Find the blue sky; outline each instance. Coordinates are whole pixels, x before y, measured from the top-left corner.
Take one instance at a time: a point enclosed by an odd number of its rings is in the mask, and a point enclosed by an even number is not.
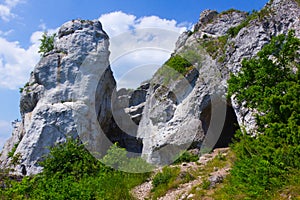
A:
[[[97,0],[0,0],[0,117],[0,148],[8,137],[12,134],[11,122],[20,117],[19,110],[19,100],[20,96],[18,88],[23,86],[29,78],[29,75],[39,58],[38,49],[39,43],[39,39],[44,31],[53,32],[65,22],[74,19],[100,19],[106,32],[108,33],[111,39],[111,60],[114,73],[118,80],[120,85],[126,87],[133,87],[136,82],[140,82],[144,79],[150,78],[152,73],[168,58],[173,49],[178,35],[187,29],[190,29],[197,21],[201,12],[205,9],[213,9],[220,12],[232,8],[246,11],[259,10],[267,3],[267,0],[208,0],[203,1],[197,0],[113,0],[109,1]],[[144,46],[151,47],[152,49],[135,51],[123,56],[122,52],[127,51],[133,48],[139,48]],[[138,30],[145,30],[138,32],[139,38],[130,34],[131,29]],[[140,42],[140,37],[147,38]],[[139,41],[140,46],[136,45],[136,41]],[[122,44],[118,43],[122,40]]]

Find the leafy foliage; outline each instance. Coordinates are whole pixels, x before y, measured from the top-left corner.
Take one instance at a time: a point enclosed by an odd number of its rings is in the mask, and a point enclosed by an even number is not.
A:
[[[58,176],[60,178],[66,175],[71,175],[75,177],[81,178],[81,176],[86,175],[93,175],[97,172],[99,167],[98,162],[85,148],[84,144],[80,144],[80,142],[78,139],[74,140],[69,137],[66,142],[58,145],[50,149],[50,153],[44,161],[40,163],[44,169],[43,174],[48,177]]]
[[[237,195],[243,194],[245,198],[260,199],[270,197],[274,190],[288,184],[286,178],[287,174],[292,174],[300,169],[300,163],[299,159],[300,153],[300,73],[299,55],[300,40],[294,37],[294,31],[290,31],[287,35],[280,35],[276,37],[258,53],[258,57],[253,59],[243,61],[241,72],[236,75],[232,75],[228,82],[229,84],[229,96],[234,94],[239,103],[244,102],[248,108],[255,109],[261,114],[256,116],[259,134],[257,138],[250,137],[245,131],[241,131],[237,134],[238,142],[235,143],[234,148],[237,158],[236,162],[231,173],[231,177],[228,186],[224,188],[231,196],[226,198],[231,198]]]
[[[49,36],[47,32],[43,32],[45,33],[43,34],[41,39],[40,40],[41,42],[38,53],[41,53],[41,56],[43,56],[48,52],[49,52],[54,49],[54,41],[56,34],[50,35]]]
[[[189,62],[189,61],[179,55],[174,55],[176,56],[172,56],[164,65],[168,65],[167,66],[172,68],[176,70],[178,72],[184,75],[185,74],[188,72],[188,68],[193,65]]]
[[[175,168],[177,169],[175,170],[169,167],[164,167],[162,171],[163,172],[161,172],[157,174],[156,175],[153,179],[153,186],[156,187],[157,187],[162,184],[168,184],[171,180],[176,178],[179,173],[179,168]]]
[[[212,58],[215,59],[218,57],[220,59],[217,61],[222,62],[222,58],[221,60],[222,56],[224,60],[225,53],[226,48],[225,47],[227,43],[228,39],[228,35],[224,35],[217,38],[208,38],[203,41],[203,46]]]
[[[158,76],[163,77],[163,83],[167,85],[168,84],[172,81],[175,81],[182,78],[190,71],[194,68],[192,64],[184,57],[183,57],[179,55],[174,55],[166,62],[164,64],[156,73],[154,76],[160,75]]]
[[[115,169],[117,169],[123,171],[138,173],[142,173],[152,171],[155,167],[150,164],[149,164],[139,157],[133,158],[128,158],[127,156],[127,152],[125,148],[120,148],[116,142],[115,144],[111,146],[107,153],[101,160],[102,163]]]
[[[64,199],[127,199],[133,199],[130,193],[130,189],[142,183],[149,177],[150,173],[138,174],[133,174],[117,171],[104,165],[90,154],[78,140],[69,139],[64,143],[51,148],[50,153],[41,164],[44,166],[44,171],[40,174],[33,177],[25,177],[20,183],[9,179],[3,179],[4,183],[0,181],[0,183],[6,185],[6,188],[0,188],[0,199],[55,199],[59,200]]]
[[[9,152],[8,153],[8,157],[11,158],[13,157],[17,148],[19,144],[20,143],[16,143],[16,145],[15,143],[11,151]]]
[[[180,168],[176,167],[164,167],[161,172],[158,173],[154,176],[152,184],[153,185],[152,194],[153,199],[157,199],[159,197],[163,196],[168,190],[172,188],[176,188],[179,184],[178,180],[177,182],[176,180],[180,173]]]

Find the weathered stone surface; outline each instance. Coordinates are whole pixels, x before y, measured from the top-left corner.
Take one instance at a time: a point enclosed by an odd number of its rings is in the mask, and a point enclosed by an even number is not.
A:
[[[194,30],[197,31],[202,28],[206,25],[212,21],[218,16],[218,12],[214,10],[212,10],[206,9],[208,10],[204,10],[200,15],[200,17],[198,23],[196,23]]]
[[[196,35],[203,37],[206,33],[206,36],[215,36],[213,37],[221,36],[226,34],[229,28],[239,25],[247,16],[247,14],[248,13],[239,11],[231,10],[227,12],[221,13],[220,14],[215,11],[210,10],[206,10],[201,13],[201,14],[200,18],[194,29],[195,29]]]
[[[22,123],[18,123],[16,128],[12,137],[6,144],[2,153],[1,159],[2,163],[1,167],[7,167],[10,162],[6,152],[10,151],[13,145],[19,143],[15,153],[21,155],[20,164],[24,164],[28,175],[39,173],[42,169],[38,164],[49,151],[48,147],[65,141],[67,137],[79,137],[85,142],[89,142],[88,150],[100,152],[106,144],[107,139],[104,135],[110,127],[112,115],[111,110],[111,96],[114,90],[116,84],[109,65],[108,35],[102,30],[101,22],[97,21],[74,20],[64,24],[60,29],[54,44],[54,49],[50,52],[45,54],[35,68],[32,74],[29,82],[23,90],[20,103],[20,109],[22,117]]]
[[[221,36],[224,36],[230,28],[238,25],[244,21],[247,16],[245,12],[233,11],[218,14],[214,11],[209,10],[202,13],[199,22],[196,24],[194,32],[185,32],[179,37],[174,54],[181,55],[189,60],[195,67],[199,71],[198,75],[190,73],[191,77],[195,80],[193,83],[185,77],[181,78],[182,82],[178,79],[166,84],[164,82],[164,76],[158,73],[152,79],[141,121],[138,130],[138,137],[143,138],[143,154],[149,162],[159,164],[165,164],[171,161],[174,156],[181,150],[190,146],[205,148],[206,146],[210,148],[216,145],[225,146],[224,141],[229,142],[231,137],[235,130],[234,124],[238,122],[240,126],[245,127],[249,134],[255,134],[256,125],[254,116],[257,111],[248,109],[241,105],[237,104],[233,97],[230,101],[226,101],[227,82],[230,72],[237,73],[241,67],[241,61],[245,58],[253,58],[262,47],[270,41],[272,37],[282,33],[286,33],[291,29],[295,29],[297,38],[300,36],[300,27],[299,18],[294,16],[300,16],[300,8],[296,1],[292,0],[275,0],[271,3],[266,5],[264,11],[243,27],[235,37],[229,37],[224,47],[219,46],[215,46],[215,51],[224,52],[223,54],[212,56],[212,52],[206,51],[205,42],[216,40]],[[223,141],[217,141],[219,137],[225,140]],[[190,57],[187,53],[195,52]],[[207,38],[203,38],[205,33]],[[167,95],[171,93],[175,95]]]
[[[54,50],[45,54],[35,68],[28,83],[22,93],[20,104],[22,123],[16,123],[16,127],[11,138],[6,143],[0,157],[0,167],[8,167],[10,160],[7,154],[18,144],[15,155],[20,154],[21,158],[20,163],[26,167],[27,175],[38,173],[43,169],[37,164],[49,150],[45,148],[64,141],[68,136],[80,138],[89,143],[88,150],[102,152],[110,142],[118,142],[123,147],[134,153],[142,153],[149,162],[157,164],[170,164],[181,151],[190,147],[204,148],[211,148],[215,146],[226,146],[235,130],[234,124],[237,123],[245,128],[249,134],[255,134],[256,126],[254,116],[256,110],[250,110],[237,103],[234,98],[226,100],[227,82],[230,72],[235,73],[240,72],[241,62],[244,58],[252,58],[272,37],[282,33],[287,33],[289,29],[296,29],[296,37],[300,37],[300,26],[299,21],[300,9],[296,1],[292,0],[272,0],[258,16],[250,21],[233,37],[222,37],[228,39],[226,44],[220,45],[219,36],[225,36],[230,27],[235,27],[246,19],[246,12],[232,11],[219,14],[215,11],[208,10],[203,12],[193,32],[189,31],[182,34],[179,38],[173,55],[180,55],[187,59],[195,67],[189,68],[185,75],[180,75],[168,68],[165,73],[156,73],[150,83],[143,85],[135,91],[121,90],[116,93],[114,90],[116,84],[109,66],[108,36],[102,29],[101,23],[97,21],[74,20],[66,23],[61,27],[56,38]],[[207,44],[213,41],[218,43],[210,48],[217,48],[208,50]],[[212,55],[216,49],[217,55]],[[22,170],[18,165],[17,170]],[[115,93],[117,98],[112,97]]]

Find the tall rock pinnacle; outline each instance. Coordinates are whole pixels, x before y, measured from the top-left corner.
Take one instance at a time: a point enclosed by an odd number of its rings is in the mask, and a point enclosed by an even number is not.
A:
[[[16,123],[16,127],[13,135],[5,145],[0,159],[2,162],[1,167],[7,167],[12,159],[8,157],[8,153],[16,146],[14,156],[19,156],[20,165],[25,166],[28,175],[39,173],[42,169],[38,164],[49,151],[48,147],[52,147],[57,143],[64,142],[68,136],[74,138],[79,137],[83,141],[89,141],[88,150],[100,152],[104,147],[106,139],[103,133],[108,130],[102,130],[111,119],[111,96],[116,84],[111,71],[109,63],[109,42],[107,34],[103,31],[101,23],[98,21],[74,20],[62,25],[58,32],[54,45],[54,49],[43,56],[31,74],[30,80],[25,86],[21,94],[20,109],[22,117],[22,122]]]

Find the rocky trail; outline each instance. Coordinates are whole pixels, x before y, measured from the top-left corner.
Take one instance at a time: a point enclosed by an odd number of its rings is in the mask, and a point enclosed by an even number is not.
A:
[[[180,174],[184,174],[187,172],[193,172],[197,171],[200,172],[198,176],[195,179],[183,184],[179,184],[178,187],[168,190],[164,196],[157,198],[160,200],[172,200],[177,199],[181,200],[186,199],[196,199],[192,192],[193,188],[197,187],[202,185],[205,177],[201,174],[201,170],[205,168],[208,164],[211,161],[219,156],[227,156],[229,152],[229,148],[218,148],[211,153],[205,154],[200,157],[198,161],[194,162],[184,163],[177,165],[172,165],[171,167],[180,167]],[[161,168],[156,170],[151,178],[146,182],[136,187],[132,191],[132,193],[135,198],[139,200],[152,199],[151,194],[151,190],[153,189],[152,182],[153,178],[157,173],[161,171]],[[208,181],[210,182],[210,187],[215,187],[215,185],[221,182],[226,176],[229,172],[231,166],[226,166],[222,168],[213,167],[213,171],[209,175]]]

